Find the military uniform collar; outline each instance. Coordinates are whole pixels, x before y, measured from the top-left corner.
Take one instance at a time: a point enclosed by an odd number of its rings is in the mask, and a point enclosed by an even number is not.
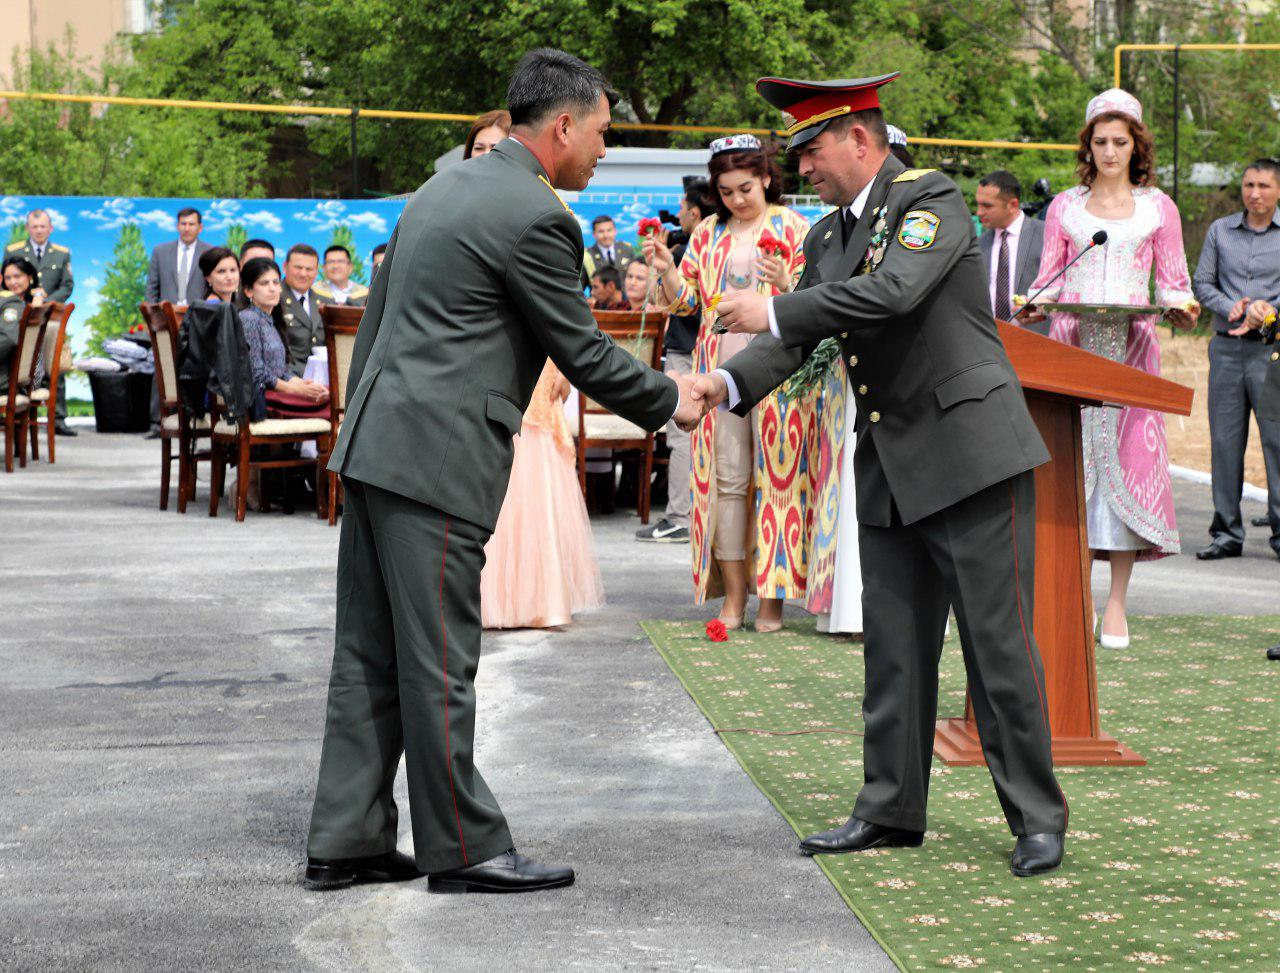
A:
[[[519,164],[536,176],[540,176],[544,179],[549,179],[547,171],[538,158],[528,147],[515,136],[510,136],[502,141],[492,150]]]

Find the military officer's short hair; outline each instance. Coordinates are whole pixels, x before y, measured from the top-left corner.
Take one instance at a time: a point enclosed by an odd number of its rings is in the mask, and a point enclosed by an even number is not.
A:
[[[292,246],[287,252],[285,261],[286,265],[295,255],[309,256],[315,258],[319,261],[319,255],[316,249],[305,243],[300,243]]]
[[[346,256],[349,261],[352,259],[351,251],[345,246],[338,244],[332,244],[324,250],[324,258],[326,261],[330,253],[339,252]]]
[[[846,138],[854,125],[860,125],[870,133],[878,146],[882,148],[888,148],[888,130],[881,108],[871,108],[837,117],[827,124],[826,129],[839,139]]]
[[[615,222],[613,216],[606,214],[601,214],[592,219],[592,228],[605,224],[612,224]]]
[[[995,188],[1003,199],[1015,199],[1020,201],[1022,190],[1021,184],[1015,175],[1007,170],[995,170],[980,180],[978,185],[982,187],[990,187]]]
[[[506,99],[513,126],[534,125],[561,109],[571,109],[578,113],[585,113],[596,108],[599,98],[603,93],[611,108],[617,104],[619,96],[600,71],[573,55],[551,48],[539,48],[524,54],[511,76]]]
[[[47,210],[39,208],[35,208],[28,213],[26,219],[29,221],[34,218],[40,218],[42,217],[51,221],[51,216]]]

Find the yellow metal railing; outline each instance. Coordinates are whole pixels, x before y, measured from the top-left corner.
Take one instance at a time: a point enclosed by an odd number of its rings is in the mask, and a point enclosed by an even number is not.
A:
[[[69,103],[169,108],[352,118],[468,123],[474,122],[478,115],[367,108],[260,104],[253,103],[221,102],[100,95],[82,95],[40,92],[0,91],[0,98]],[[1067,144],[1011,141],[993,141],[915,137],[912,144],[965,148],[985,148],[1029,151],[1076,151],[1076,146]],[[676,125],[618,122],[612,128],[623,130],[710,134],[719,133],[748,133],[775,137],[779,132],[769,129],[719,126]]]
[[[1116,87],[1120,87],[1122,59],[1124,53],[1130,51],[1212,51],[1233,52],[1254,51],[1280,51],[1280,44],[1257,43],[1221,44],[1176,44],[1164,43],[1162,44],[1119,44],[1114,49],[1114,82]]]

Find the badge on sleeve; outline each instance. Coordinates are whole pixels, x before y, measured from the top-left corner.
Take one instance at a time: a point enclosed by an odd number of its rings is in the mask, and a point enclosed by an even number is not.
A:
[[[907,212],[904,217],[897,236],[898,242],[906,249],[916,251],[928,249],[934,243],[940,224],[940,218],[931,212],[922,210]]]
[[[9,307],[4,310],[3,315],[3,319],[7,322],[13,322],[18,320],[20,316],[19,310],[15,307]]]

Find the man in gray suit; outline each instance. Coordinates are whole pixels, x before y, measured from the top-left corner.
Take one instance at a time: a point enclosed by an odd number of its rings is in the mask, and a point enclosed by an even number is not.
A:
[[[204,298],[206,291],[205,281],[198,267],[199,256],[212,246],[199,239],[202,228],[202,217],[198,210],[187,206],[177,213],[178,239],[161,244],[154,248],[151,255],[146,284],[146,300],[151,303],[167,301],[179,305],[188,305]]]
[[[1015,844],[1010,867],[1020,877],[1056,869],[1062,860],[1068,809],[1053,772],[1044,674],[1033,634],[1035,468],[1049,460],[995,326],[979,249],[963,197],[953,182],[933,169],[906,170],[890,153],[876,90],[897,73],[858,81],[808,82],[762,78],[760,94],[793,117],[790,149],[799,153],[799,170],[826,203],[840,207],[811,229],[805,240],[806,270],[795,292],[771,298],[751,292],[722,299],[716,310],[730,331],[758,335],[749,346],[695,386],[695,394],[744,414],[796,370],[825,338],[838,340],[856,405],[854,460],[865,622],[864,785],[845,826],[805,838],[800,847],[810,855],[922,844],[937,705],[939,657],[949,606],[954,606],[982,747]]]
[[[481,637],[479,580],[485,548],[507,488],[516,434],[547,356],[580,390],[630,421],[655,432],[674,417],[689,429],[701,410],[691,397],[692,377],[671,378],[651,370],[600,332],[578,286],[583,247],[577,221],[553,189],[583,190],[601,157],[616,95],[599,72],[569,54],[543,48],[523,57],[507,90],[512,135],[487,155],[437,174],[413,195],[401,217],[371,290],[350,365],[348,410],[329,468],[342,474],[346,497],[338,561],[336,637],[325,734],[308,847],[307,882],[314,888],[414,878],[424,871],[437,891],[528,891],[570,884],[573,869],[540,865],[516,853],[506,820],[472,760],[475,684]],[[416,862],[396,853],[397,812],[392,789],[402,751],[406,759]]]
[[[979,241],[990,291],[992,309],[996,318],[1008,321],[1018,309],[1013,300],[1014,295],[1027,296],[1038,274],[1044,238],[1044,223],[1024,215],[1020,207],[1021,185],[1012,172],[997,170],[980,180],[975,193],[977,216],[984,229]],[[1047,318],[1038,316],[1016,322],[1047,337],[1049,326]]]
[[[206,284],[198,266],[199,256],[212,246],[199,239],[202,228],[202,216],[196,208],[186,207],[179,210],[176,218],[178,239],[161,244],[152,250],[145,287],[146,299],[149,303],[168,302],[183,306],[202,300],[206,292]],[[151,430],[147,438],[158,438],[160,415],[158,383],[153,382],[151,405]]]

